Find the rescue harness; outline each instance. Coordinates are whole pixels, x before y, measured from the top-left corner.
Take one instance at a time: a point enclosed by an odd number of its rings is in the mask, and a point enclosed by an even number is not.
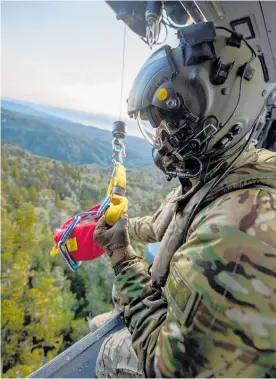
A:
[[[106,224],[111,226],[115,224],[127,210],[128,206],[128,201],[125,196],[126,186],[126,171],[122,161],[126,157],[125,146],[123,140],[126,135],[126,124],[122,121],[117,121],[113,123],[113,128],[112,132],[113,136],[112,145],[113,152],[112,161],[114,166],[110,181],[107,189],[106,196],[102,203],[95,206],[87,211],[79,213],[65,222],[60,229],[55,230],[53,235],[55,244],[50,254],[52,257],[60,253],[63,258],[72,271],[76,272],[82,261],[93,260],[101,256],[104,252],[102,248],[95,243],[93,236],[99,218],[104,215]]]

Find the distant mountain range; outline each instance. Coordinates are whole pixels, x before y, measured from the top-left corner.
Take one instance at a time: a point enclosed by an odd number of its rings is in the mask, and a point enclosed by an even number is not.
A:
[[[44,105],[23,100],[17,100],[6,98],[1,98],[2,106],[9,110],[14,111],[20,112],[24,114],[43,117],[48,116],[54,116],[52,117],[68,120],[72,122],[81,124],[87,126],[93,126],[102,129],[111,131],[113,122],[117,119],[107,114],[96,114],[77,110],[73,109],[63,108],[55,106]],[[137,124],[136,121],[129,118],[123,120],[127,125],[129,135],[133,135],[142,138],[142,137]]]
[[[37,104],[2,100],[1,105],[1,135],[3,139],[16,144],[28,151],[36,155],[50,158],[66,162],[72,164],[96,164],[104,166],[111,164],[112,148],[111,149],[112,133],[109,131],[92,126],[86,126],[77,122],[73,122],[68,119],[54,115],[58,108],[41,106]],[[153,165],[150,146],[146,141],[140,138],[132,136],[126,136],[126,147],[127,157],[125,161],[126,166],[131,167],[149,167]],[[60,112],[65,112],[65,110],[60,110]]]

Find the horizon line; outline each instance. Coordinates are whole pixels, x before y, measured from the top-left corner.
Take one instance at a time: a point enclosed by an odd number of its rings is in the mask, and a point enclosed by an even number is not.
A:
[[[23,99],[5,96],[1,96],[1,105],[3,101],[9,101],[14,103],[20,105],[20,102],[31,105],[35,105],[43,107],[47,107],[63,111],[72,111],[84,116],[96,117],[103,118],[102,123],[106,124],[106,127],[96,126],[89,120],[90,124],[85,123],[85,121],[73,119],[74,118],[69,116],[63,115],[53,115],[54,117],[71,121],[73,123],[78,123],[83,126],[88,127],[93,127],[98,129],[107,131],[112,132],[112,119],[114,123],[118,119],[114,118],[109,114],[98,113],[94,113],[73,108],[62,107],[60,106],[32,101]],[[141,133],[140,135],[137,129],[137,133],[133,133],[132,128],[127,128],[129,132],[128,136],[136,137],[137,138],[144,139]],[[128,127],[128,121],[135,122],[134,119],[122,117],[122,121],[126,122],[127,127]],[[111,121],[109,128],[108,121]],[[40,113],[43,113],[42,109]],[[107,118],[107,121],[103,120]],[[37,111],[39,110],[33,109]]]

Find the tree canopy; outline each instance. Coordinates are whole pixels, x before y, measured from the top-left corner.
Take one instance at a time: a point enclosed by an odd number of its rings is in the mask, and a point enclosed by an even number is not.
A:
[[[91,262],[84,262],[76,273],[71,272],[60,257],[51,258],[49,254],[53,245],[52,231],[75,213],[89,208],[103,199],[112,169],[102,169],[92,166],[74,166],[44,158],[33,156],[14,145],[3,142],[2,149],[2,248],[2,377],[26,377],[89,332],[87,318],[112,309],[111,290],[114,275],[106,256]],[[161,174],[155,169],[136,170],[131,168],[127,173],[128,177],[128,194],[130,205],[129,216],[139,216],[153,211],[168,192],[172,185],[166,183]],[[136,251],[142,253],[144,246],[140,244],[135,244]]]

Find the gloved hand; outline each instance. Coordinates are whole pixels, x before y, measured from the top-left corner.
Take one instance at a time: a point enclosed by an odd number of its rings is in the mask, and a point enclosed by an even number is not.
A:
[[[94,239],[96,243],[104,249],[105,253],[106,253],[110,256],[112,266],[114,266],[121,261],[129,259],[136,256],[136,255],[130,244],[130,241],[128,231],[128,216],[124,215],[116,224],[111,227],[106,224],[103,216],[98,222],[94,234]]]

